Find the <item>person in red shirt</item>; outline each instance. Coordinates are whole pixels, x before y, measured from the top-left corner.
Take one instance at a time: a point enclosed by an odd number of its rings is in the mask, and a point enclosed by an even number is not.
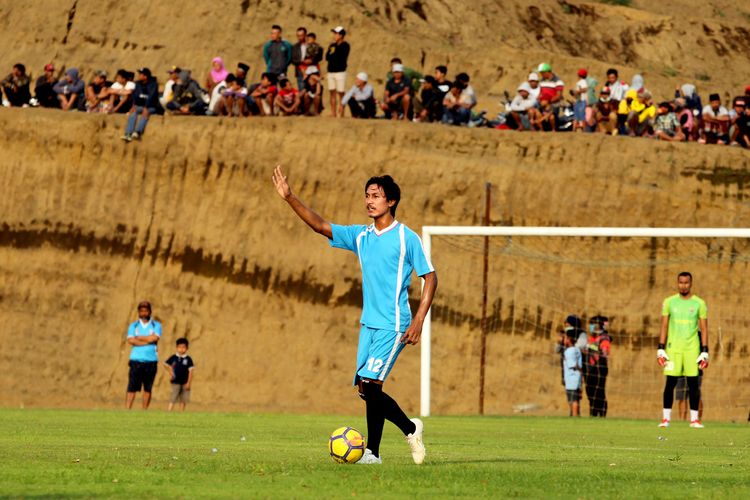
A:
[[[608,359],[610,355],[611,339],[606,329],[609,323],[608,318],[598,315],[589,319],[589,342],[585,350],[585,374],[586,392],[590,407],[590,416],[606,417],[608,407],[606,397],[606,380],[608,373]]]
[[[275,99],[275,107],[279,114],[283,116],[290,116],[299,114],[300,108],[300,99],[298,90],[293,87],[289,79],[284,78],[279,81],[279,91]]]

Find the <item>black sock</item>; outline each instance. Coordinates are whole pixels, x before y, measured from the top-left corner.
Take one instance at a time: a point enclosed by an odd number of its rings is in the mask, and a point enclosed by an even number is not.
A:
[[[362,380],[362,390],[366,404],[366,412],[368,432],[366,443],[367,448],[377,457],[379,457],[379,450],[385,419],[383,411],[382,396],[382,385]]]
[[[382,394],[383,406],[383,411],[385,418],[393,423],[402,431],[404,435],[413,434],[416,430],[416,426],[406,415],[396,402],[387,394],[383,392]]]

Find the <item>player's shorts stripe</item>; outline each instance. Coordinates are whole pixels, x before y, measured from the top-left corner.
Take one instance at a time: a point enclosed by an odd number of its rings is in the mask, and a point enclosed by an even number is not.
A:
[[[392,362],[394,357],[398,350],[400,342],[400,338],[401,336],[397,329],[396,333],[393,346],[388,358],[385,364],[384,364],[378,377],[379,381],[384,381],[386,375]]]

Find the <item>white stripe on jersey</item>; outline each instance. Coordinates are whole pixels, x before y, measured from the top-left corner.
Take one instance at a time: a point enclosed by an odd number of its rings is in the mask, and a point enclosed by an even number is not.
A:
[[[403,223],[399,227],[400,251],[399,261],[396,282],[395,305],[395,329],[398,333],[400,326],[400,310],[399,303],[402,279],[405,254],[405,236]]]
[[[424,256],[430,270],[430,272],[434,272],[434,266],[432,265],[430,257],[428,256],[427,255],[424,249],[421,238],[417,235],[417,238],[419,242],[421,251]]]
[[[361,255],[360,248],[361,240],[366,234],[367,229],[365,229],[357,235],[356,240],[357,252],[357,256],[360,264],[360,268],[363,269]]]

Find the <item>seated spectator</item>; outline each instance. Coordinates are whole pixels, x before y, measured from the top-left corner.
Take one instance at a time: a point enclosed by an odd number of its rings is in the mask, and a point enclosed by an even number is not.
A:
[[[237,64],[237,68],[235,72],[235,76],[237,80],[237,84],[241,87],[246,87],[247,75],[250,67],[246,64],[241,62]]]
[[[451,82],[447,78],[448,68],[444,65],[439,65],[435,67],[435,71],[434,76],[437,82],[436,88],[441,94],[441,101],[446,95],[450,90],[451,86]]]
[[[109,88],[109,101],[106,110],[107,113],[127,113],[132,106],[132,95],[136,86],[133,80],[134,74],[123,69],[119,69],[116,74],[115,81]]]
[[[247,115],[247,101],[248,91],[242,84],[243,82],[231,73],[227,75],[224,81],[226,85],[215,111],[215,114],[222,116],[241,117]]]
[[[94,112],[107,111],[104,109],[109,97],[109,88],[112,84],[107,79],[107,72],[103,70],[96,70],[94,76],[85,89],[86,105],[87,112]]]
[[[30,85],[30,78],[27,76],[25,66],[22,64],[18,63],[13,66],[11,73],[1,82],[3,99],[3,105],[13,107],[17,107],[28,106],[31,100]]]
[[[745,105],[745,100],[744,96],[736,96],[733,100],[732,109],[730,109],[728,114],[730,119],[729,126],[730,145],[739,145],[736,139],[739,133],[737,125],[738,120],[744,115]]]
[[[654,137],[659,140],[680,142],[686,139],[681,129],[680,124],[675,114],[671,103],[667,102],[663,102],[659,104],[657,116],[654,123]]]
[[[551,106],[555,115],[557,116],[558,111],[564,102],[563,94],[564,90],[564,82],[552,72],[552,66],[548,63],[541,63],[538,68],[538,71],[541,75],[541,80],[539,84],[540,88],[539,96],[537,98],[537,102],[547,101]]]
[[[401,64],[403,67],[403,71],[404,75],[409,82],[411,82],[412,90],[412,94],[416,94],[420,89],[421,85],[420,85],[423,75],[419,72],[415,70],[404,65],[402,61],[399,57],[395,57],[391,59],[389,67],[390,68],[386,76],[386,80],[393,78],[392,67],[396,64]]]
[[[642,75],[640,74],[635,74],[632,79],[631,82],[630,89],[632,89],[636,91],[637,92],[645,88],[644,85],[644,80]]]
[[[211,69],[206,78],[206,88],[208,95],[212,95],[214,87],[225,80],[226,76],[230,73],[226,69],[222,57],[213,57],[211,65]]]
[[[621,100],[625,99],[625,95],[629,88],[628,84],[623,80],[619,80],[619,74],[616,68],[611,68],[607,70],[607,82],[606,86],[610,89],[610,100],[612,101],[612,105],[616,110]]]
[[[680,125],[681,130],[687,141],[693,141],[697,140],[695,134],[697,131],[697,124],[696,126],[697,119],[694,115],[691,109],[687,108],[685,99],[681,97],[675,99],[674,104],[676,116]]]
[[[700,96],[698,94],[695,85],[691,84],[684,84],[676,89],[675,98],[681,97],[685,99],[686,107],[693,111],[694,116],[698,116],[702,113],[703,107]]]
[[[633,110],[629,115],[628,122],[629,132],[631,136],[642,136],[651,135],[653,129],[653,125],[656,115],[656,108],[652,101],[652,94],[647,90],[644,89],[636,94],[639,104],[637,112],[633,106]]]
[[[729,115],[725,107],[721,106],[721,100],[719,94],[715,93],[710,95],[709,99],[710,101],[709,105],[705,106],[702,111],[702,119],[704,126],[701,142],[711,144],[723,144],[725,145],[729,143]]]
[[[171,111],[175,114],[184,115],[204,115],[206,111],[206,104],[204,100],[204,91],[194,79],[192,79],[190,71],[186,70],[182,70],[179,75],[177,81],[174,86],[174,96],[172,101],[167,104],[167,109]]]
[[[368,75],[363,72],[356,74],[355,83],[352,87],[342,98],[338,116],[343,116],[345,106],[349,108],[352,117],[366,119],[374,118],[376,114],[376,102],[374,96],[374,89],[368,82]]]
[[[615,135],[617,131],[617,115],[615,102],[610,97],[611,93],[610,88],[605,86],[601,90],[599,98],[594,108],[594,117],[596,124],[596,131],[598,132]]]
[[[750,104],[750,96],[744,98],[744,102],[743,111],[736,121],[737,133],[735,139],[738,144],[744,148],[750,149]]]
[[[275,98],[274,105],[277,114],[284,116],[291,116],[299,114],[300,108],[300,101],[299,92],[292,84],[288,78],[283,78],[279,80],[278,88],[278,92]]]
[[[223,97],[225,91],[229,86],[230,82],[226,79],[231,75],[233,80],[237,77],[228,72],[225,79],[215,85],[209,93],[209,100],[206,111],[206,116],[213,116],[218,114],[218,106]]]
[[[468,74],[464,73],[460,73],[456,75],[456,80],[460,82],[463,86],[459,101],[462,107],[463,107],[469,111],[469,119],[471,116],[471,111],[477,104],[477,99],[476,94],[473,88],[470,84],[470,78]]]
[[[60,102],[57,97],[57,94],[54,90],[54,86],[58,80],[55,77],[55,69],[53,64],[49,63],[44,66],[44,74],[37,79],[34,92],[36,105],[48,108],[59,108]]]
[[[555,132],[557,123],[556,118],[555,111],[551,103],[547,99],[542,99],[539,103],[539,107],[529,110],[532,129],[538,131]]]
[[[79,74],[77,68],[71,68],[66,71],[65,77],[56,83],[53,88],[58,97],[62,111],[77,110],[84,105],[84,95],[85,85],[83,81],[79,78]]]
[[[398,63],[393,65],[392,70],[392,77],[386,82],[384,97],[381,108],[385,113],[386,118],[406,120],[408,117],[411,105],[411,83],[404,73],[403,65]]]
[[[535,108],[537,104],[536,100],[531,95],[531,87],[528,82],[524,82],[517,88],[517,94],[511,102],[509,106],[510,111],[506,117],[506,123],[510,128],[522,131],[531,129],[531,121],[529,115],[529,111]]]
[[[133,140],[139,140],[143,135],[148,122],[149,117],[157,111],[159,105],[158,82],[152,75],[150,69],[145,67],[137,70],[137,79],[133,95],[133,105],[129,112],[125,132],[122,138],[125,142],[129,142]]]
[[[262,74],[260,83],[255,85],[250,91],[250,95],[249,99],[252,99],[253,105],[251,109],[253,113],[262,116],[274,116],[274,101],[277,91],[275,74],[267,72]]]
[[[618,114],[617,118],[618,122],[618,133],[621,135],[628,135],[629,131],[629,124],[633,117],[637,115],[644,107],[638,98],[638,94],[637,90],[631,88],[626,92],[624,100],[620,101],[618,108]]]
[[[309,116],[316,116],[320,115],[323,109],[323,93],[324,91],[318,67],[314,65],[309,65],[305,71],[305,78],[303,84],[303,89],[300,95],[302,106],[302,114]]]
[[[466,125],[469,121],[471,114],[471,110],[461,104],[461,96],[465,88],[463,83],[457,79],[452,85],[449,92],[445,97],[443,101],[443,106],[444,110],[442,120],[443,123],[457,126]]]
[[[442,92],[437,89],[438,83],[436,79],[432,76],[428,75],[421,82],[420,99],[415,102],[416,116],[415,121],[430,122],[441,121],[443,113],[443,107],[442,103],[444,96]]]
[[[540,91],[539,80],[537,73],[533,72],[528,75],[527,82],[529,85],[530,91],[529,96],[538,102],[539,98]]]
[[[168,103],[172,101],[174,97],[174,86],[179,78],[179,74],[183,71],[178,66],[173,66],[168,72],[168,79],[165,84],[163,93],[159,100],[161,106],[166,109]]]

